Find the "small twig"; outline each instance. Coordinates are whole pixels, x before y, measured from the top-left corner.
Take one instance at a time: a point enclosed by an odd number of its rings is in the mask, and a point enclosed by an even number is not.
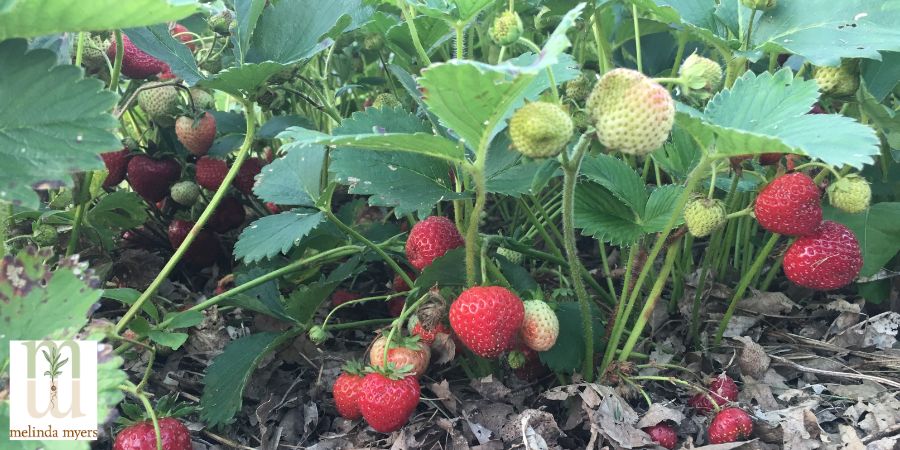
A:
[[[840,372],[813,368],[801,365],[782,357],[770,354],[769,357],[775,361],[782,363],[801,371],[811,373],[842,378],[846,378],[864,380],[875,382],[881,384],[888,385],[896,388],[900,388],[900,383],[889,379],[870,375]]]
[[[252,447],[250,447],[240,444],[222,436],[213,433],[205,429],[204,428],[203,433],[213,440],[220,443],[230,447],[245,450],[256,450]]]

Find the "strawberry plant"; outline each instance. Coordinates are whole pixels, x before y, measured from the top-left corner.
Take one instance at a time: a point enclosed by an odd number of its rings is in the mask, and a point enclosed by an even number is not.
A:
[[[675,446],[685,438],[714,445],[755,438],[792,448],[817,448],[830,441],[856,446],[896,435],[896,428],[809,423],[859,406],[790,400],[813,387],[850,379],[900,388],[886,352],[896,343],[900,227],[900,37],[893,31],[900,15],[894,4],[872,0],[504,0],[149,0],[70,2],[13,1],[0,9],[0,202],[0,323],[12,324],[0,336],[0,424],[8,421],[6,340],[94,336],[117,355],[100,369],[102,443],[118,448],[192,448],[192,441],[238,448],[324,445],[339,434],[343,447],[485,445],[491,440],[531,448]],[[470,406],[478,395],[496,403],[518,398],[504,383],[532,390],[509,411],[510,422],[488,429]],[[110,424],[112,408],[140,417],[117,433]],[[58,354],[46,354],[54,387],[64,363]],[[196,404],[173,413],[168,393]],[[845,359],[824,369],[806,361],[832,357]],[[835,399],[858,396],[834,390]]]

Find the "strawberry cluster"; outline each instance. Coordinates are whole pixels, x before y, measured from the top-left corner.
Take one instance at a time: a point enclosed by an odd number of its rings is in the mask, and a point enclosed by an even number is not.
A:
[[[796,172],[780,176],[767,185],[758,195],[754,208],[756,219],[767,231],[798,237],[787,250],[784,259],[785,275],[796,284],[807,288],[824,291],[836,289],[846,286],[856,278],[862,267],[862,256],[858,240],[850,229],[840,223],[823,220],[820,191],[813,180],[804,173]]]

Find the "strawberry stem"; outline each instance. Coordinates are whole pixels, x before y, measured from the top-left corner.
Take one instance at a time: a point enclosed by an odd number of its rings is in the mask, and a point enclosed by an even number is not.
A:
[[[125,384],[119,386],[119,389],[123,391],[131,394],[140,400],[151,422],[152,422],[156,438],[156,446],[157,450],[163,450],[161,433],[157,417],[149,400],[145,395],[138,390],[136,386],[129,381],[126,381]]]
[[[714,342],[715,345],[719,345],[721,341],[726,328],[733,315],[739,301],[743,296],[750,283],[755,277],[762,267],[781,235],[774,232],[765,245],[759,253],[750,269],[744,273],[733,296],[724,316],[720,321]]]

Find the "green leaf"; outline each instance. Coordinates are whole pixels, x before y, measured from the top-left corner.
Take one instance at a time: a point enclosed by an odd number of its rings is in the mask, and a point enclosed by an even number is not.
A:
[[[252,92],[264,84],[271,76],[284,70],[288,66],[285,64],[268,61],[255,64],[251,64],[247,63],[237,66],[225,69],[205,80],[198,83],[204,87],[221,91],[240,96],[245,92]]]
[[[214,358],[204,378],[204,387],[201,399],[201,419],[211,427],[223,425],[229,422],[240,409],[242,402],[242,395],[250,376],[261,359],[292,336],[292,331],[282,333],[266,332],[249,335],[231,342],[225,347],[223,352]]]
[[[302,324],[309,324],[322,304],[327,300],[337,286],[340,284],[341,280],[325,280],[302,285],[297,287],[285,301],[285,306],[286,314],[293,319]]]
[[[180,348],[185,343],[188,338],[188,334],[179,332],[169,332],[154,330],[148,332],[148,337],[154,342],[163,346],[176,350]]]
[[[290,317],[285,314],[285,309],[276,280],[272,280],[247,290],[235,297],[234,303],[242,307],[266,314],[279,319],[290,321]],[[242,265],[235,270],[235,287],[239,286],[252,281],[270,272],[281,268],[286,263],[280,258],[268,259],[252,265]]]
[[[625,162],[617,158],[603,154],[585,158],[582,164],[582,174],[590,180],[601,185],[608,190],[620,200],[639,215],[643,214],[648,197],[646,186],[638,174]]]
[[[396,207],[396,213],[401,215],[417,211],[421,214],[427,214],[438,201],[465,198],[467,194],[456,193],[449,178],[450,165],[443,160],[419,154],[400,151],[383,152],[345,147],[338,147],[331,155],[332,159],[329,169],[337,182],[350,186],[350,194],[369,195],[369,204],[373,206]],[[365,111],[355,113],[335,130],[336,135],[355,135],[365,130],[376,128],[392,133],[416,133],[429,129],[427,125],[410,113],[398,109],[394,110],[369,108]],[[433,136],[445,142],[450,143],[441,137]]]
[[[423,290],[427,290],[437,284],[442,287],[455,286],[465,286],[466,282],[465,263],[465,247],[460,247],[446,252],[444,255],[435,259],[430,265],[426,267],[414,282],[416,288]]]
[[[863,60],[860,69],[860,76],[864,81],[866,87],[878,102],[882,102],[898,83],[900,79],[900,52],[882,52],[882,61],[870,60]]]
[[[411,0],[405,0],[410,4],[417,7],[422,13],[432,17],[439,18],[453,24],[453,23],[466,24],[474,18],[478,13],[491,4],[493,0],[427,0],[423,1]]]
[[[691,170],[700,162],[701,156],[701,152],[692,138],[683,128],[676,126],[673,130],[671,140],[665,144],[662,149],[657,150],[650,154],[654,161],[662,168],[664,172],[672,176],[677,180],[683,181],[687,178]]]
[[[0,111],[0,167],[16,169],[0,171],[0,200],[10,201],[33,209],[38,207],[38,198],[33,189],[71,185],[71,172],[103,168],[99,153],[120,149],[122,144],[110,131],[118,125],[109,112],[116,102],[116,95],[104,89],[102,83],[95,79],[84,79],[82,70],[73,66],[55,66],[56,57],[52,52],[45,50],[26,51],[27,45],[24,40],[10,40],[0,44],[0,95],[3,107]]]
[[[724,45],[728,44],[727,32],[720,31],[721,20],[716,13],[716,0],[628,0],[637,6],[639,11],[646,13],[655,20],[668,24],[681,26],[691,34],[702,39]]]
[[[142,293],[132,288],[116,288],[114,289],[105,289],[103,292],[102,297],[118,301],[127,306],[134,304]],[[159,321],[159,312],[158,310],[152,301],[146,301],[142,306],[142,311],[155,321]]]
[[[147,220],[147,211],[141,198],[135,193],[127,191],[117,191],[102,197],[95,206],[88,211],[87,217],[88,221],[92,226],[109,230],[121,230],[133,228],[141,225]]]
[[[88,1],[67,0],[13,0],[11,6],[0,1],[0,41],[13,37],[33,37],[63,32],[96,31],[144,26],[177,20],[189,16],[198,10],[198,3],[194,0],[95,0]]]
[[[274,139],[280,133],[290,127],[294,126],[312,129],[316,126],[308,118],[298,115],[286,115],[284,116],[272,116],[258,131],[256,137],[260,139]],[[241,132],[244,129],[243,120],[241,123]]]
[[[538,353],[540,358],[553,372],[572,373],[580,369],[584,356],[584,342],[581,319],[582,315],[577,302],[563,302],[557,304],[555,311],[560,323],[560,333],[554,346],[547,351]],[[595,305],[591,305],[591,314],[593,322],[594,342],[595,351],[599,349],[604,328],[599,319],[599,310]]]
[[[702,140],[711,133],[716,135],[715,154],[721,155],[757,154],[771,152],[805,154],[837,167],[845,164],[859,168],[864,164],[872,162],[872,158],[879,153],[878,139],[873,129],[845,116],[824,114],[814,115],[807,113],[818,97],[817,85],[811,80],[796,79],[788,68],[773,74],[767,72],[757,76],[749,71],[737,81],[731,89],[723,90],[713,98],[702,113],[681,104],[677,105],[677,123]]]
[[[281,205],[314,206],[320,195],[322,169],[326,155],[324,147],[317,145],[302,148],[298,145],[291,144],[281,147],[287,151],[286,155],[265,166],[261,172],[254,187],[254,193],[265,202],[270,202]]]
[[[190,328],[200,324],[204,318],[203,314],[199,311],[188,310],[182,312],[174,313],[171,318],[173,319],[167,327],[171,329]]]
[[[71,260],[63,260],[59,268],[53,272],[45,262],[50,256],[49,252],[37,254],[32,250],[23,250],[14,256],[10,255],[0,261],[0,321],[3,325],[3,331],[0,335],[0,367],[5,367],[9,357],[9,340],[35,340],[47,338],[63,339],[72,338],[89,321],[89,312],[93,304],[100,299],[102,291],[94,286],[100,282],[92,278],[83,281],[76,273]],[[91,272],[79,266],[77,272],[91,276]]]
[[[287,212],[263,217],[255,221],[243,230],[234,248],[234,255],[236,259],[243,259],[245,263],[250,263],[267,258],[271,258],[280,253],[286,253],[296,245],[324,220],[324,213],[320,212],[311,213],[300,210],[294,210]]]
[[[403,151],[442,159],[452,163],[460,163],[464,162],[463,150],[447,139],[427,133],[404,134],[396,133],[372,133],[342,136],[332,136],[317,131],[296,127],[292,127],[277,136],[282,139],[291,139],[298,145],[322,144],[335,145],[351,148],[360,148],[383,151]]]
[[[853,231],[859,241],[863,256],[863,265],[860,275],[866,277],[874,275],[900,251],[900,202],[886,202],[874,204],[866,211],[856,214],[849,214],[828,206],[824,208],[825,218],[844,224]]]
[[[754,30],[753,39],[756,47],[768,53],[791,53],[801,55],[813,64],[836,66],[841,58],[856,58],[881,59],[880,50],[900,51],[900,30],[896,27],[900,8],[897,3],[880,0],[805,0],[801,1],[779,1],[776,8],[766,12],[761,16]]]
[[[259,18],[266,4],[266,0],[235,0],[234,5],[235,18],[237,25],[234,29],[232,41],[234,45],[234,52],[235,58],[239,63],[243,63],[249,45],[250,39],[256,27]]]
[[[188,86],[192,86],[206,77],[200,71],[193,55],[189,48],[181,41],[173,37],[170,32],[167,24],[160,24],[149,27],[133,28],[123,30],[135,46],[146,53],[168,64],[172,72],[186,82]]]
[[[650,194],[643,212],[639,213],[631,208],[615,195],[601,185],[590,182],[583,182],[576,186],[576,192],[574,214],[575,227],[582,229],[582,233],[615,245],[627,245],[635,243],[646,234],[663,231],[674,210],[676,200],[683,191],[683,187],[670,185],[656,189]]]
[[[371,18],[372,9],[364,5],[362,0],[332,0],[323,8],[320,0],[295,0],[287,1],[273,2],[263,10],[250,41],[250,47],[246,55],[246,61],[260,63],[268,61],[289,64],[309,58],[333,44],[331,38],[320,39],[334,27],[343,16],[348,15],[352,18],[345,30],[353,30]]]

